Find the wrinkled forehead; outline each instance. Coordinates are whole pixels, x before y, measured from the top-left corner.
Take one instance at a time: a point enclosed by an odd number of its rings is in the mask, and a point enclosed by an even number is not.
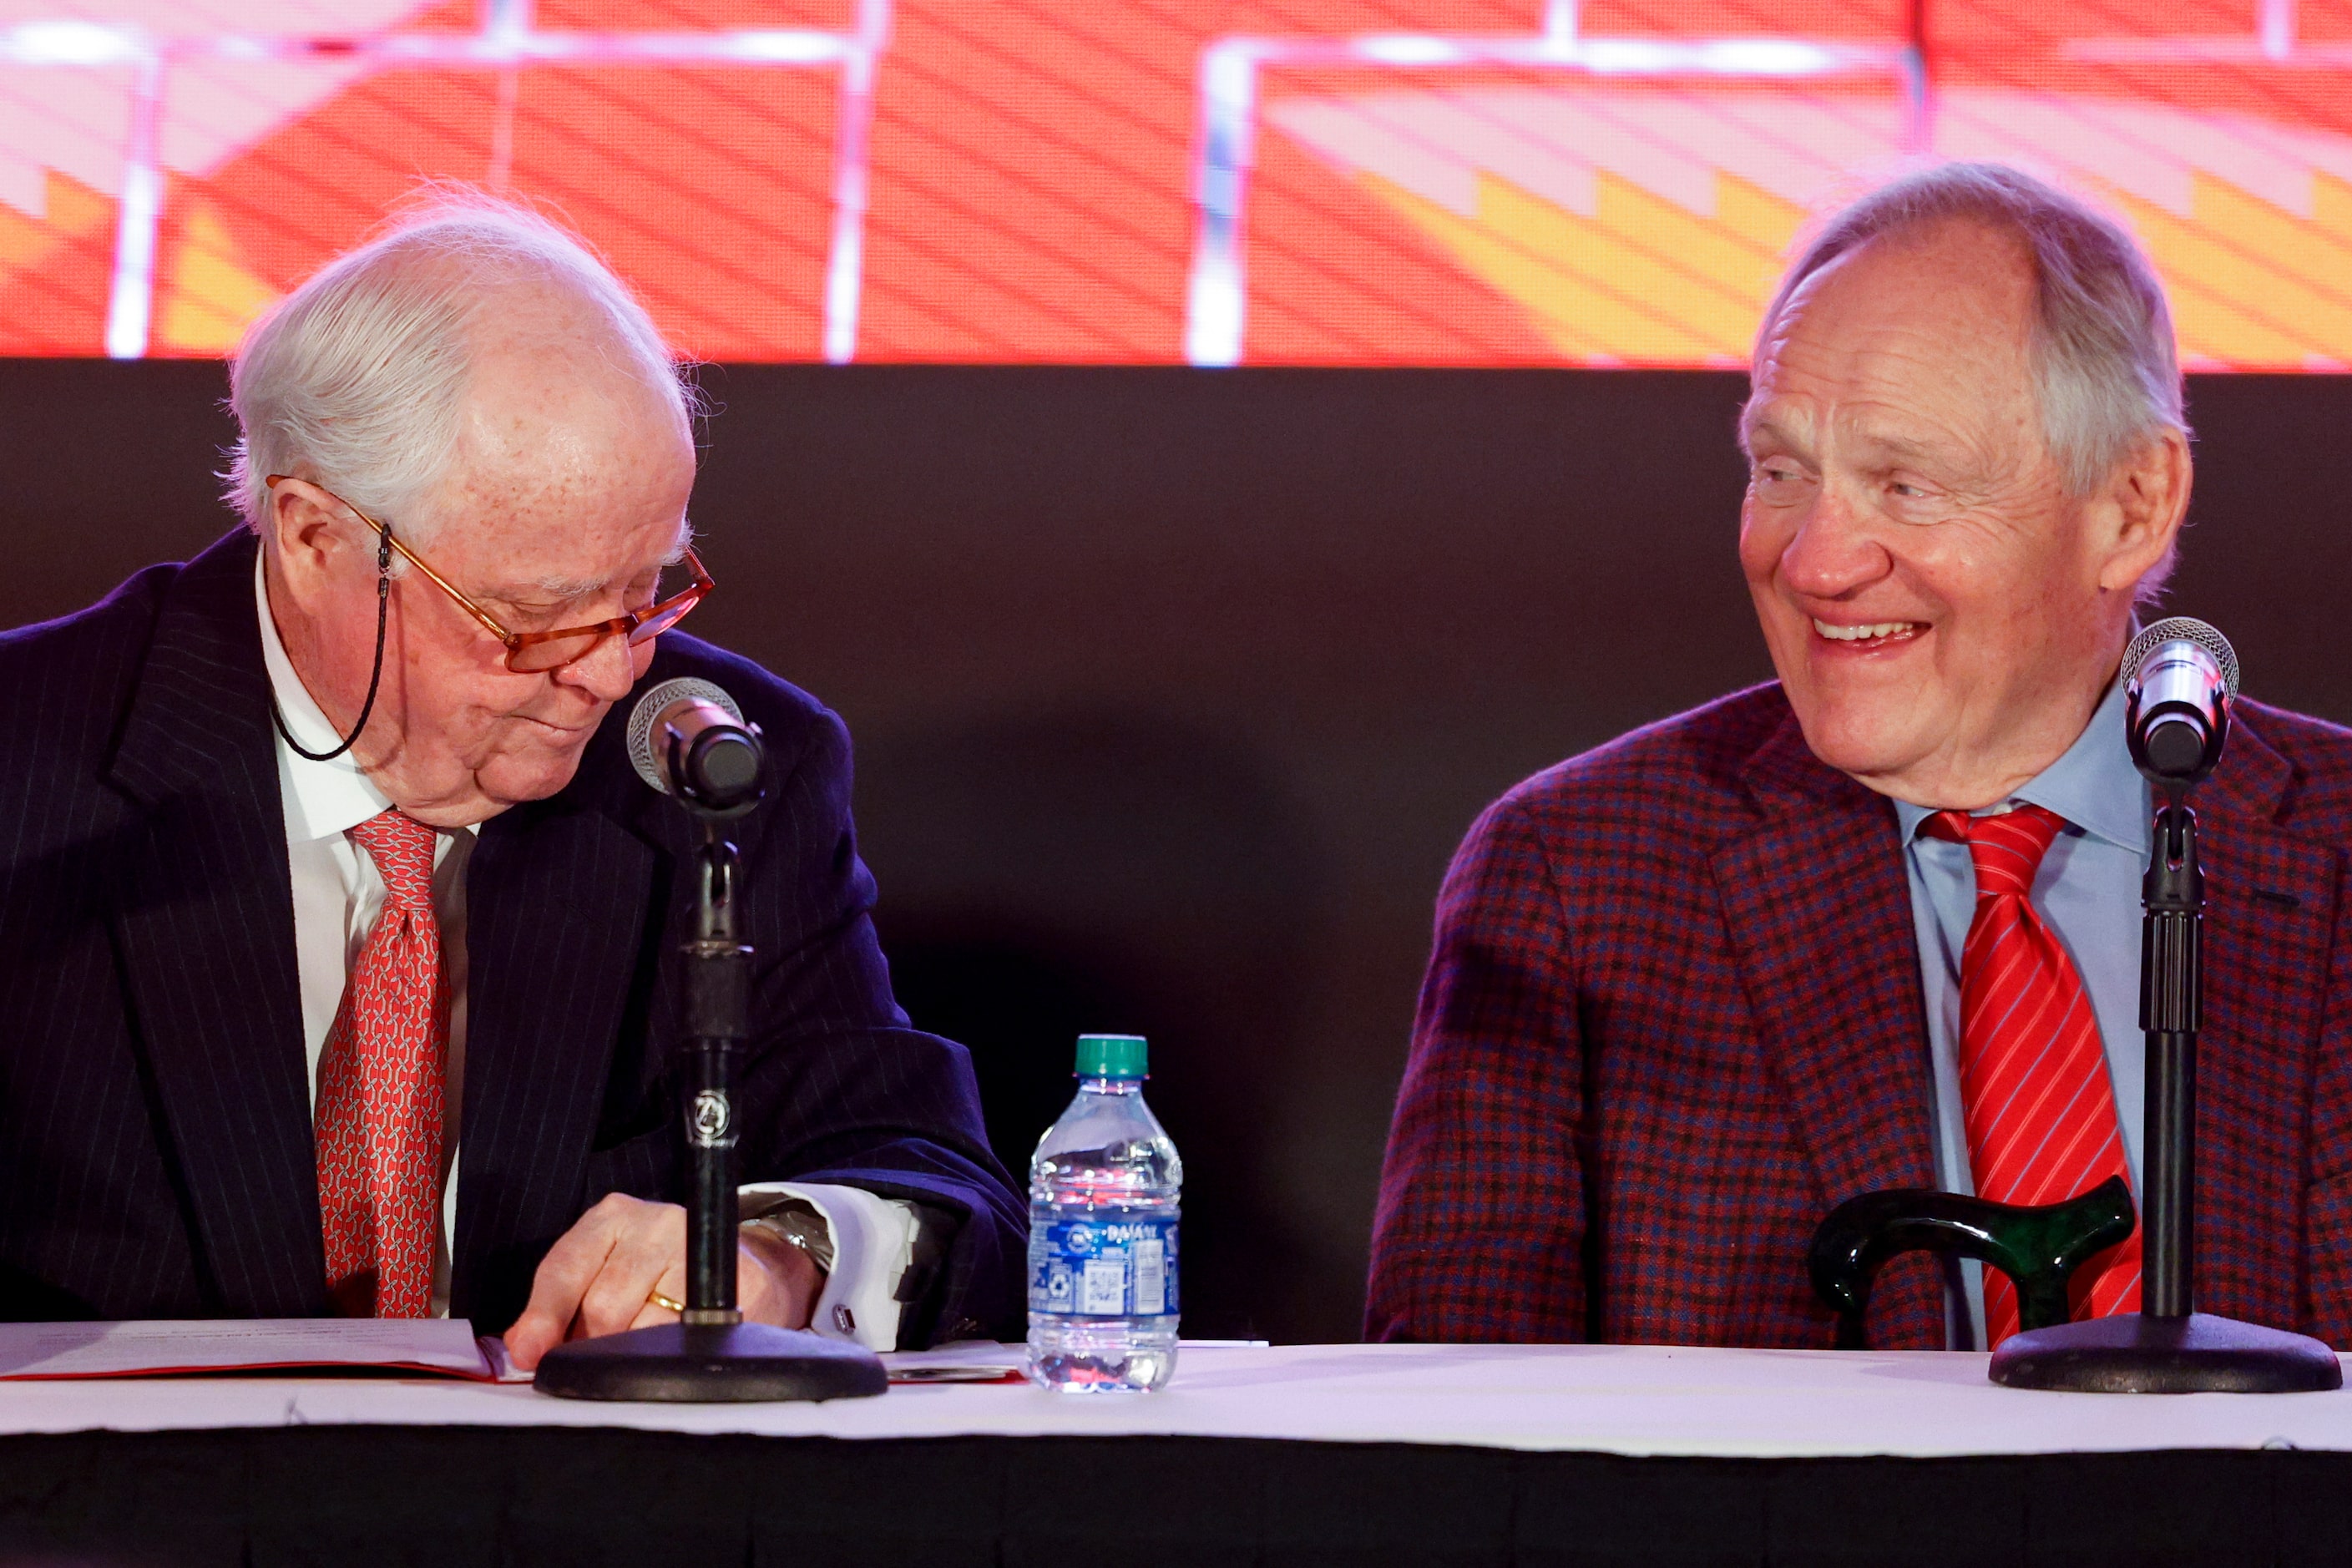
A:
[[[516,548],[493,553],[478,566],[488,574],[483,592],[511,597],[560,600],[582,597],[637,582],[682,563],[691,541],[691,531],[681,517],[672,528],[645,531],[635,541],[615,542],[615,547],[603,550],[572,548],[541,532],[520,542]]]
[[[655,512],[552,514],[531,507],[492,512],[459,523],[456,531],[469,541],[462,552],[451,552],[485,592],[512,591],[547,598],[572,597],[630,583],[681,560],[693,537],[682,503]]]
[[[2032,345],[2035,295],[2030,261],[2019,241],[1981,226],[1949,224],[1913,234],[1880,237],[1832,260],[1805,279],[1790,296],[1759,342],[1750,398],[1741,421],[1743,437],[1766,424],[1810,423],[1848,410],[1931,411],[1945,418],[1974,415],[2006,421],[2034,399]]]

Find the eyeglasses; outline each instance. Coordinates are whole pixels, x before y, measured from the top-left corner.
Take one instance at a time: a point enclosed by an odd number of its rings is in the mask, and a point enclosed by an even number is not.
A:
[[[564,668],[593,653],[609,636],[623,635],[631,647],[648,643],[683,619],[716,585],[690,547],[683,557],[695,580],[679,592],[644,609],[593,624],[532,632],[511,632],[400,541],[386,527],[331,492],[317,488],[379,533],[383,540],[446,594],[506,648],[506,667],[518,673],[541,673]],[[273,489],[291,476],[268,475],[265,484]]]

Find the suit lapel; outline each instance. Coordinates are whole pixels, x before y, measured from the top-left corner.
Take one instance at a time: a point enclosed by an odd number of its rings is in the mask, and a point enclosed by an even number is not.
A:
[[[1718,846],[1711,860],[1739,969],[1769,1059],[1786,1091],[1785,1112],[1819,1182],[1823,1215],[1848,1197],[1881,1188],[1934,1186],[1931,1088],[1914,918],[1892,805],[1813,758],[1792,715],[1748,761],[1742,778],[1765,817],[1757,829]],[[1941,1310],[1933,1270],[1915,1261],[1888,1269],[1873,1310],[1874,1344],[1942,1343]]]
[[[2200,1309],[2289,1327],[2301,1321],[2301,1200],[2312,1058],[2321,1029],[2334,930],[2339,856],[2336,846],[2305,837],[2279,825],[2290,795],[2292,767],[2259,733],[2259,717],[2240,714],[2221,768],[2199,793],[2200,849],[2207,878],[2203,1022],[2198,1074],[2197,1274]]]
[[[253,590],[254,541],[240,531],[187,565],[167,594],[109,773],[114,784],[149,808],[143,846],[120,875],[115,930],[137,1037],[144,1053],[161,1129],[192,1229],[209,1305],[226,1315],[301,1315],[324,1305],[324,1278],[286,836]]]
[[[646,1038],[655,970],[646,947],[663,935],[647,912],[655,904],[662,857],[626,825],[636,795],[653,802],[619,752],[619,722],[609,722],[591,744],[572,785],[548,801],[518,807],[485,823],[467,873],[468,1021],[452,1311],[501,1329],[523,1306],[538,1258],[580,1215],[586,1159],[596,1134],[617,1038]]]

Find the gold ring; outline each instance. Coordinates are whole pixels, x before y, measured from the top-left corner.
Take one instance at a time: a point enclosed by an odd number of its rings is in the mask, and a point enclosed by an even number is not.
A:
[[[656,1289],[649,1292],[647,1299],[648,1304],[682,1315],[687,1310],[687,1303],[674,1299]]]

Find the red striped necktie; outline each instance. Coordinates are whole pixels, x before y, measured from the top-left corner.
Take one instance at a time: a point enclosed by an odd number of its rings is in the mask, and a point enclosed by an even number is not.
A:
[[[435,830],[396,810],[388,810],[349,831],[382,874],[387,890],[381,912],[363,942],[320,1058],[314,1119],[328,1283],[339,1307],[348,1314],[413,1319],[431,1315],[440,1190],[446,1020],[438,931],[432,902]]]
[[[1960,1078],[1970,1161],[1978,1195],[2003,1203],[2041,1205],[2074,1196],[2127,1169],[2101,1037],[2086,992],[2073,962],[2029,900],[2038,866],[2065,823],[2045,808],[2022,804],[2006,814],[1982,816],[1945,810],[1925,819],[1919,831],[1969,846],[1974,868],[1977,902],[1962,955]],[[2086,1263],[2074,1276],[2071,1307],[2077,1319],[2139,1310],[2140,1236],[2137,1229],[2127,1241]],[[1988,1343],[1995,1347],[2020,1327],[2015,1290],[2008,1278],[1988,1268],[1983,1278]]]

